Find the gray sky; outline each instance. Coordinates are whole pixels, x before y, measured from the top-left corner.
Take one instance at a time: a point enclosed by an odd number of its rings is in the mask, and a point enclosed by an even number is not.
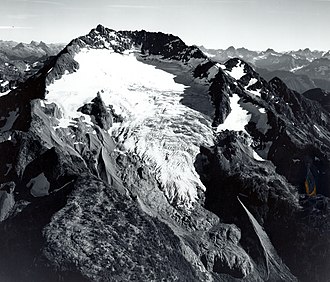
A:
[[[0,22],[0,39],[28,42],[32,40],[42,40],[48,43],[55,42],[68,42],[72,39],[87,33],[99,23],[116,30],[137,30],[160,31],[180,36],[188,44],[204,45],[209,48],[245,47],[250,49],[259,50],[270,48],[281,51],[310,47],[311,49],[330,50],[330,44],[329,30],[330,24],[330,0],[203,0],[87,0],[0,0],[1,13]]]

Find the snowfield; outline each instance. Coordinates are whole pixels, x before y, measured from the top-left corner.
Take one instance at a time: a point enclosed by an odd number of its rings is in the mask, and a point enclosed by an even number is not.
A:
[[[227,70],[226,71],[227,75],[228,74],[232,77],[237,80],[240,80],[245,74],[244,67],[245,66],[241,64],[241,62],[239,63],[235,66],[233,67],[231,71]]]
[[[233,94],[233,95],[230,99],[230,105],[231,111],[225,120],[223,124],[220,124],[217,128],[217,132],[223,131],[225,130],[242,131],[246,133],[245,127],[249,122],[251,118],[251,113],[250,115],[248,111],[243,109],[239,104],[240,98],[237,94]]]
[[[256,122],[256,128],[261,132],[265,133],[271,128],[268,124],[267,114],[264,108],[256,108],[253,104],[249,103],[240,102],[240,98],[237,93],[230,97],[230,105],[231,111],[227,117],[224,122],[217,127],[217,132],[228,130],[237,131],[242,131],[248,135],[251,140],[253,139],[247,131],[246,132],[245,126],[249,123],[251,119]],[[252,150],[252,154],[253,158],[259,161],[265,161],[258,153],[254,151],[250,144]],[[258,112],[258,114],[255,113]]]
[[[119,54],[106,49],[83,49],[74,58],[79,64],[78,72],[63,75],[61,79],[48,86],[47,103],[56,103],[64,116],[59,121],[59,127],[64,127],[75,122],[71,119],[83,116],[90,122],[89,118],[76,110],[91,101],[99,91],[105,104],[113,106],[115,113],[121,115],[125,120],[121,123],[116,123],[109,131],[119,142],[119,149],[135,153],[153,168],[156,177],[161,184],[161,188],[170,202],[180,206],[191,207],[196,200],[198,188],[205,190],[194,167],[195,156],[199,153],[200,144],[213,145],[213,132],[211,126],[211,121],[200,113],[185,106],[180,103],[186,86],[176,83],[173,75],[164,71],[138,61],[133,51],[125,54]]]

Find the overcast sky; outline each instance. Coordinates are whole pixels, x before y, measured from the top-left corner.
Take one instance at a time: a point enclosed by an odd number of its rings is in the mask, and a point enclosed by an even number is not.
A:
[[[79,0],[0,0],[1,13],[0,22],[0,39],[27,42],[34,40],[42,40],[48,43],[55,42],[67,43],[72,39],[87,33],[99,23],[107,27],[118,30],[139,30],[160,31],[180,36],[188,44],[204,45],[209,48],[245,47],[250,49],[259,50],[270,48],[280,51],[310,47],[311,49],[330,50],[330,38],[329,34],[330,20],[330,0],[203,0]]]

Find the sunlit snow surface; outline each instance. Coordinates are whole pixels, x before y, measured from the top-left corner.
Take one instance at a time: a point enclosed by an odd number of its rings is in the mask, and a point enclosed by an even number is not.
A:
[[[250,122],[252,115],[249,111],[241,107],[240,102],[240,98],[237,93],[230,97],[230,105],[231,111],[225,120],[223,124],[220,124],[217,128],[217,132],[220,132],[226,130],[238,131],[242,131],[246,133],[252,139],[249,133],[245,130],[245,126]],[[263,130],[264,128],[267,132],[268,127],[265,125],[263,125],[267,123],[267,116],[264,108],[259,108],[259,112],[263,115],[258,118],[257,128],[259,127]],[[253,158],[259,161],[266,161],[258,155],[252,148],[250,143],[253,155],[252,153]]]
[[[246,132],[245,127],[247,125],[251,118],[251,114],[246,110],[245,110],[240,106],[239,102],[240,98],[237,94],[233,94],[233,95],[230,99],[230,103],[231,111],[225,120],[223,124],[221,124],[217,127],[217,131],[219,132],[225,130],[242,131]]]
[[[241,79],[245,74],[244,67],[244,65],[241,65],[237,64],[237,65],[233,67],[231,71],[227,70],[226,73],[227,73],[231,76],[237,80]]]
[[[246,87],[246,88],[253,85],[259,81],[255,78],[251,78],[247,86]]]
[[[186,86],[174,82],[173,75],[137,60],[133,53],[123,55],[104,49],[84,49],[74,57],[79,64],[78,72],[67,74],[47,87],[49,93],[46,97],[47,103],[54,102],[59,106],[63,113],[63,119],[59,121],[62,126],[72,123],[72,119],[83,115],[75,110],[94,99],[99,90],[106,105],[112,105],[116,113],[124,117],[123,123],[116,124],[110,129],[110,133],[116,137],[126,150],[137,154],[146,161],[149,166],[154,169],[154,173],[161,184],[165,194],[171,202],[188,207],[197,199],[197,187],[205,189],[198,176],[193,165],[201,144],[213,145],[213,134],[210,121],[202,116],[202,114],[179,103]]]

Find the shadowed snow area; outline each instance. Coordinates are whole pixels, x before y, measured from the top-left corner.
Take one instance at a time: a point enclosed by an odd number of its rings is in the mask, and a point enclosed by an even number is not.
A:
[[[120,54],[104,49],[82,49],[74,58],[79,64],[79,68],[75,73],[67,74],[47,87],[48,93],[46,97],[48,103],[54,102],[60,108],[63,115],[59,125],[60,127],[72,124],[72,119],[85,116],[76,110],[83,105],[90,102],[99,92],[105,104],[113,106],[115,113],[121,115],[125,120],[121,123],[115,123],[109,131],[118,141],[121,149],[135,153],[151,166],[168,200],[176,205],[190,207],[197,198],[198,189],[205,189],[196,172],[193,164],[201,144],[213,146],[213,132],[209,120],[196,111],[180,103],[186,86],[175,82],[174,75],[141,62],[137,60],[133,51]],[[89,116],[85,121],[90,122]]]

